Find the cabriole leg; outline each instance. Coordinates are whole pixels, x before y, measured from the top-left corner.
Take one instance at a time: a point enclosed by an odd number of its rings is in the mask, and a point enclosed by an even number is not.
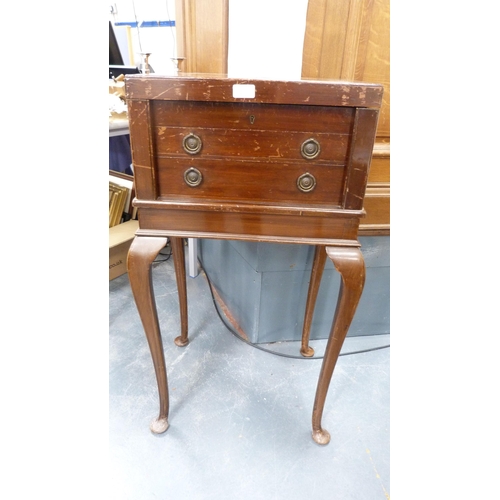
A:
[[[181,238],[170,238],[173,256],[178,293],[180,310],[181,330],[181,336],[176,337],[174,341],[176,345],[181,347],[185,346],[189,343],[188,334],[187,298],[186,277],[185,259],[184,240]]]
[[[151,431],[155,433],[164,433],[168,427],[169,397],[165,362],[161,334],[159,326],[152,280],[151,265],[158,254],[167,244],[167,237],[150,237],[136,236],[129,250],[127,262],[128,271],[131,287],[138,311],[141,319],[152,356],[158,387],[160,406],[159,416],[150,425]]]
[[[319,377],[312,417],[312,437],[316,443],[324,445],[330,442],[330,434],[322,428],[321,421],[326,397],[333,372],[343,343],[354,315],[361,296],[365,280],[365,266],[363,257],[359,248],[345,247],[327,247],[326,251],[328,256],[341,276],[341,285],[336,310]]]
[[[312,357],[314,354],[314,349],[309,346],[309,342],[311,326],[314,313],[314,309],[316,301],[327,256],[325,246],[317,245],[315,248],[315,252],[308,291],[303,328],[302,335],[302,339],[300,353],[305,357]]]

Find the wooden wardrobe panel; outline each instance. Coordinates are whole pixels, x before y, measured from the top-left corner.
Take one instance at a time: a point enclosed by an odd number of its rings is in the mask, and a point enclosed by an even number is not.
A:
[[[377,137],[389,137],[390,57],[390,0],[309,0],[303,51],[302,76],[310,78],[328,78],[380,83],[384,85],[384,103],[381,109]]]
[[[366,217],[361,220],[359,232],[360,235],[367,235],[370,231],[377,230],[377,234],[384,234],[389,230],[390,218],[390,188],[387,186],[383,187],[367,187],[364,203],[364,207],[366,211]]]
[[[390,182],[390,157],[385,157],[379,158],[374,156],[372,158],[368,180],[368,185],[372,185],[376,183],[380,183],[387,184]]]
[[[370,24],[365,28],[366,44],[364,41],[366,48],[366,55],[362,61],[361,58],[357,65],[354,80],[359,80],[376,83],[384,84],[384,89],[383,104],[381,108],[377,133],[377,137],[383,138],[390,137],[390,4],[389,0],[372,0],[373,6],[370,13]]]
[[[176,18],[178,57],[186,57],[180,66],[181,71],[192,73],[227,73],[228,35],[228,0],[176,0]]]

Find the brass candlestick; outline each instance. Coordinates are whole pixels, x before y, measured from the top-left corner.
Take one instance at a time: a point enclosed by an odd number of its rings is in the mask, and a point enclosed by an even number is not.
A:
[[[180,71],[180,67],[182,63],[186,58],[184,57],[172,57],[171,59],[175,65],[177,75]]]
[[[139,68],[140,71],[145,74],[150,74],[151,70],[151,68],[149,64],[149,56],[152,54],[148,52],[142,52],[140,53],[141,57],[141,62]]]

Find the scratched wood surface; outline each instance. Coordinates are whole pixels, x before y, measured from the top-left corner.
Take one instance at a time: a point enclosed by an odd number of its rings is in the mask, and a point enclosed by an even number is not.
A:
[[[309,217],[301,216],[299,211],[294,215],[278,215],[265,213],[191,211],[173,209],[166,211],[142,208],[139,212],[139,227],[144,230],[160,230],[167,234],[176,236],[181,234],[185,237],[232,239],[244,239],[252,241],[285,242],[289,243],[316,244],[321,243],[357,246],[357,231],[359,223],[359,216],[354,215],[350,217]]]
[[[197,75],[169,76],[150,74],[152,75],[127,75],[126,80],[126,99],[170,100],[179,101],[239,102],[278,104],[297,104],[360,107],[380,107],[383,93],[383,86],[373,83],[334,82],[326,79],[322,80],[304,79],[297,81],[278,81],[234,79],[228,78],[224,75],[213,75],[201,74]],[[255,98],[243,98],[233,97],[233,86],[234,85],[255,85]]]
[[[307,121],[307,131],[314,132],[329,131],[330,133],[349,134],[351,129],[355,108],[333,108],[329,106],[287,105],[268,104],[263,110],[262,105],[248,102],[242,103],[227,103],[199,101],[191,101],[183,102],[181,108],[176,101],[155,100],[151,102],[155,117],[155,127],[178,127],[203,126],[211,128],[269,130],[291,132],[304,131],[304,122]]]
[[[384,89],[378,84],[311,80],[291,82],[228,79],[223,75],[187,75],[168,77],[153,75],[135,75],[126,77],[126,93],[129,105],[130,125],[140,223],[151,229],[156,225],[163,230],[176,230],[203,231],[211,235],[248,234],[269,236],[308,238],[314,241],[324,238],[329,241],[355,239],[357,226],[364,213],[363,204],[372,153],[378,113]],[[233,85],[243,83],[255,86],[255,99],[233,97]],[[319,154],[313,158],[305,158],[300,150],[311,138],[320,146]],[[201,146],[195,154],[185,148],[184,138],[195,134]],[[299,181],[304,177],[315,184],[310,191],[304,190]],[[195,185],[188,183],[186,175],[194,169],[199,182]],[[159,202],[150,209],[141,208],[141,202]],[[342,222],[337,221],[338,209],[346,210]],[[276,207],[290,209],[287,216],[281,215]],[[189,203],[198,206],[197,213],[185,208]],[[244,207],[235,211],[231,203]],[[209,206],[218,207],[216,213]],[[206,202],[204,207],[195,203]]]
[[[186,160],[161,158],[157,160],[158,170],[158,188],[159,196],[172,198],[180,196],[196,199],[225,200],[252,202],[258,201],[266,202],[301,203],[305,205],[322,203],[331,206],[341,207],[342,201],[345,170],[344,166],[328,165],[308,165],[306,170],[303,163],[235,160],[231,161],[216,159],[199,160],[190,158]],[[306,171],[316,178],[316,187],[311,193],[301,192],[297,187],[297,179]],[[184,180],[184,172],[191,167],[197,168],[203,176],[201,184],[195,188],[190,187]]]

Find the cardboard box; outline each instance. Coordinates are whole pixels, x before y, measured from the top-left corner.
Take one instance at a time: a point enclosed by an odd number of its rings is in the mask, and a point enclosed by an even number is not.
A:
[[[135,233],[139,227],[138,220],[131,220],[110,228],[109,229],[109,280],[112,280],[126,273],[127,271],[127,256],[129,248],[135,236]]]

